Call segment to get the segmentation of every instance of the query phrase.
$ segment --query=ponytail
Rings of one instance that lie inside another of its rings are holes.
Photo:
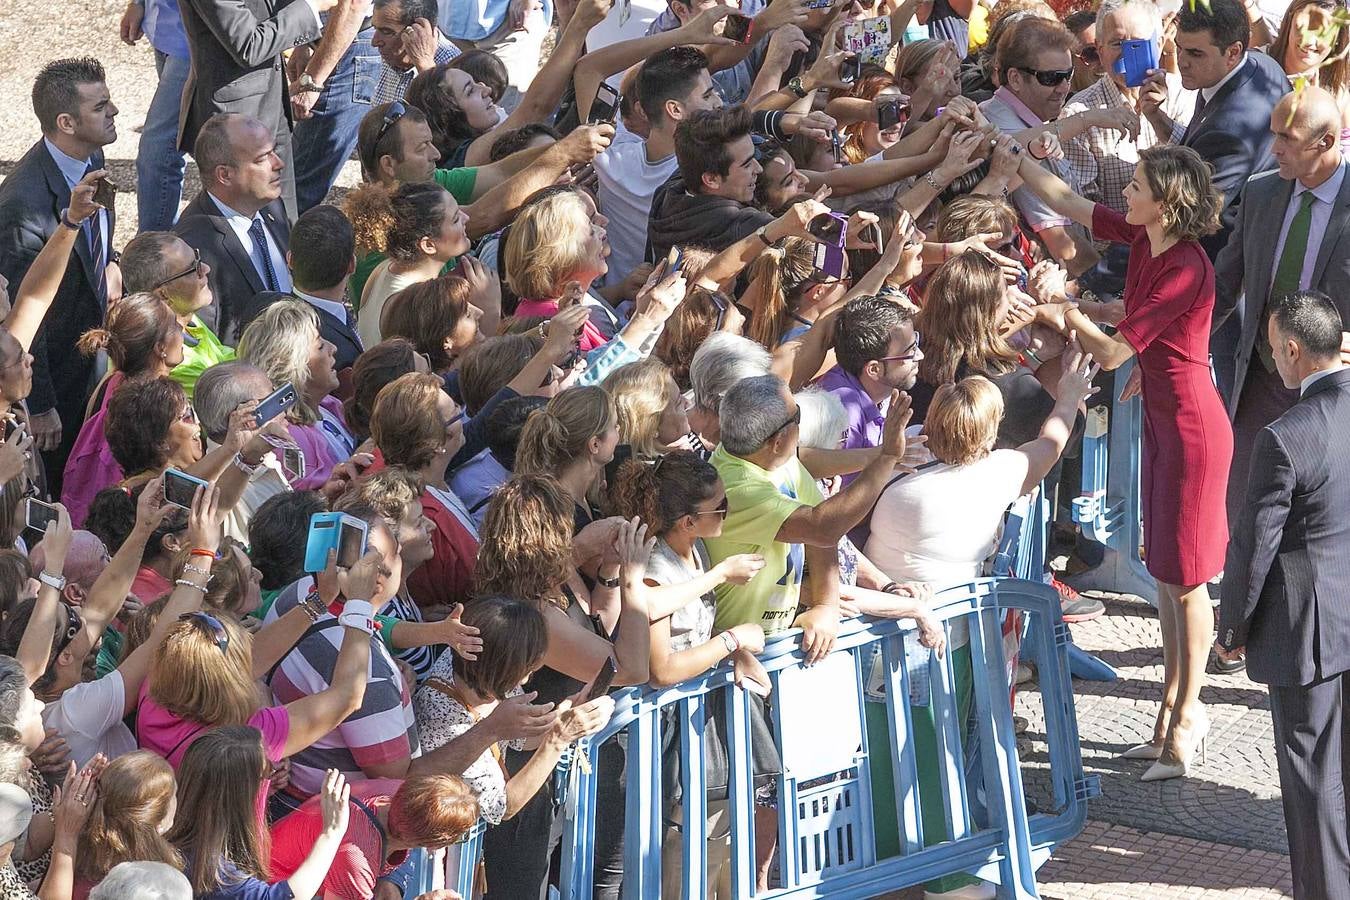
[[[109,308],[103,327],[88,330],[77,340],[77,349],[86,356],[91,356],[100,351],[106,351],[114,367],[128,376],[143,374],[150,369],[161,346],[179,326],[175,314],[165,301],[156,295],[142,292],[128,295]]]
[[[698,506],[711,496],[719,477],[717,469],[692,451],[672,451],[654,461],[630,459],[620,466],[614,484],[609,486],[609,499],[612,513],[629,519],[636,515],[649,526],[652,534],[664,537],[682,517],[695,514]]]
[[[610,395],[600,386],[582,386],[568,389],[554,397],[542,408],[531,413],[522,430],[516,457],[515,474],[559,475],[577,461],[586,457],[586,445],[591,438],[604,433],[616,422],[616,411]]]
[[[750,337],[769,349],[776,347],[785,331],[792,304],[788,295],[796,295],[814,269],[814,242],[801,238],[786,238],[762,252],[749,268],[750,289],[747,293],[746,300],[752,312],[748,330]]]
[[[106,328],[93,328],[83,333],[77,340],[77,348],[82,355],[92,356],[101,351],[107,351],[114,340],[113,335]]]
[[[608,498],[612,514],[628,519],[637,517],[647,525],[653,535],[665,534],[671,524],[662,520],[659,493],[660,487],[654,464],[645,460],[630,458],[619,467],[613,483],[608,486]]]

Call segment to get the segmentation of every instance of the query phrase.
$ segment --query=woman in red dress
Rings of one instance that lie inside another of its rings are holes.
[[[1114,369],[1138,357],[1126,391],[1142,390],[1144,409],[1142,492],[1146,568],[1158,581],[1158,606],[1164,643],[1165,689],[1151,741],[1126,751],[1125,757],[1156,760],[1142,778],[1149,781],[1185,775],[1194,750],[1202,750],[1210,722],[1199,699],[1213,628],[1213,613],[1206,583],[1223,569],[1227,537],[1225,494],[1233,447],[1230,423],[1210,373],[1208,350],[1214,295],[1214,269],[1196,239],[1217,230],[1222,200],[1201,157],[1190,149],[1166,144],[1142,152],[1132,180],[1123,191],[1128,210],[1125,216],[1083,198],[1025,156],[1018,170],[1026,185],[1060,213],[1089,228],[1094,238],[1127,244],[1131,247],[1124,298],[1126,314],[1114,335],[1107,335],[1070,303],[1063,324],[1105,369]]]

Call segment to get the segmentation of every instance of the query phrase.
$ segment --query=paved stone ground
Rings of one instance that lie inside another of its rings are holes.
[[[1076,643],[1116,667],[1121,678],[1113,683],[1074,681],[1085,772],[1101,777],[1102,794],[1088,804],[1090,821],[1081,836],[1063,846],[1039,872],[1043,896],[1060,900],[1142,900],[1146,898],[1291,897],[1289,866],[1266,690],[1242,675],[1211,675],[1202,696],[1212,721],[1206,761],[1187,778],[1145,784],[1138,779],[1149,763],[1118,759],[1120,751],[1150,737],[1162,680],[1161,634],[1155,611],[1146,604],[1131,597],[1103,595],[1108,614],[1095,621],[1071,626]],[[1034,684],[1018,696],[1019,713],[1031,720],[1029,752],[1023,752],[1026,787],[1031,798],[1048,798],[1046,746],[1039,741],[1043,718]]]

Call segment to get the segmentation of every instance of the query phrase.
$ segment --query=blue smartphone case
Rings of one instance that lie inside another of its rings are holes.
[[[1149,70],[1158,68],[1159,62],[1157,45],[1153,39],[1128,39],[1121,42],[1121,55],[1115,66],[1115,72],[1125,76],[1125,82],[1128,87],[1137,87],[1143,84]]]

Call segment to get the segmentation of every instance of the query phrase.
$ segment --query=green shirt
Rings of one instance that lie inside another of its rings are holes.
[[[824,499],[811,475],[796,458],[771,472],[728,452],[720,444],[710,459],[725,485],[728,511],[720,537],[704,539],[713,565],[736,554],[757,553],[764,557],[767,565],[745,585],[724,584],[716,588],[715,633],[743,623],[760,623],[767,635],[791,628],[799,601],[805,553],[801,544],[788,544],[777,540],[777,532],[792,513],[803,506],[815,507]]]
[[[472,202],[478,169],[475,167],[464,167],[452,169],[438,169],[434,171],[433,180],[448,191],[460,205],[467,205]],[[359,311],[360,302],[366,282],[376,267],[388,257],[382,252],[371,252],[359,258],[349,284],[349,294],[354,308]],[[458,262],[457,258],[449,261],[441,272],[442,276],[454,269]]]
[[[185,342],[183,349],[183,361],[171,371],[170,377],[184,388],[189,400],[193,398],[196,381],[206,369],[219,363],[235,360],[236,355],[234,350],[222,344],[218,338],[195,314],[183,331],[197,341],[196,346],[190,346]]]

